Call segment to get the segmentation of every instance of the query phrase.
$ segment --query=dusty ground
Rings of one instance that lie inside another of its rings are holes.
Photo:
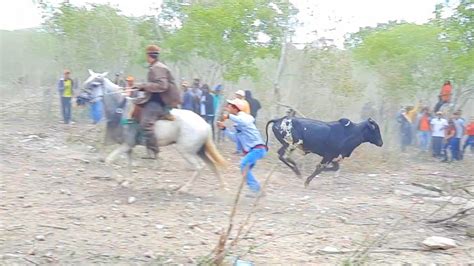
[[[221,229],[226,226],[234,195],[240,179],[235,164],[223,173],[232,190],[228,192],[221,192],[213,175],[207,171],[188,194],[174,194],[172,189],[189,178],[192,173],[172,147],[163,148],[159,166],[137,158],[133,174],[134,182],[127,188],[117,184],[126,174],[125,159],[119,160],[116,165],[106,166],[98,160],[102,156],[96,149],[98,130],[83,121],[71,126],[40,120],[21,112],[3,113],[1,121],[0,182],[0,264],[56,263],[61,264],[97,263],[118,264],[196,264],[215,247]],[[398,157],[394,157],[373,146],[366,144],[344,163],[340,176],[336,179],[332,173],[325,173],[312,182],[309,189],[303,189],[303,183],[277,161],[273,153],[257,167],[256,174],[262,181],[274,164],[278,165],[264,198],[252,220],[253,228],[233,253],[257,264],[343,264],[357,250],[374,241],[380,240],[372,249],[365,261],[371,265],[411,263],[474,263],[474,241],[466,235],[466,226],[474,223],[472,217],[453,223],[434,225],[428,224],[423,220],[444,203],[420,196],[405,196],[393,192],[413,182],[429,183],[441,186],[458,181],[472,179],[474,157],[467,157],[464,162],[445,164],[411,153]],[[429,236],[442,236],[457,240],[458,247],[443,251],[422,251],[419,243]],[[241,221],[251,207],[253,200],[245,197],[239,205],[237,222]],[[239,159],[232,153],[232,145],[228,141],[219,147],[232,164]],[[448,217],[464,205],[451,205],[429,219]],[[304,159],[306,174],[311,171],[309,164],[315,161],[315,156]],[[337,249],[337,254],[329,254],[321,250]],[[137,148],[136,157],[144,153],[143,149]],[[129,197],[136,197],[136,202],[128,203]]]

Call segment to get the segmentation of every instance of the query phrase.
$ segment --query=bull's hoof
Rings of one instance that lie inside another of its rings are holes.
[[[308,188],[309,184],[309,183],[307,180],[304,184],[304,187],[307,188]]]

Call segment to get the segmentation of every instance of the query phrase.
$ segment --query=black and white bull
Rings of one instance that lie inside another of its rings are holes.
[[[378,124],[370,118],[360,123],[354,123],[347,119],[343,118],[337,121],[331,122],[324,122],[311,119],[287,116],[278,119],[270,120],[266,126],[266,144],[268,144],[268,126],[273,123],[272,130],[275,136],[283,146],[278,151],[279,159],[293,170],[300,178],[301,174],[296,163],[291,157],[292,152],[298,149],[302,151],[305,155],[309,153],[314,153],[319,155],[323,158],[312,174],[305,180],[305,187],[307,187],[313,178],[323,171],[335,171],[339,170],[339,161],[344,158],[349,157],[356,147],[363,143],[368,142],[380,147],[383,145],[383,142]]]

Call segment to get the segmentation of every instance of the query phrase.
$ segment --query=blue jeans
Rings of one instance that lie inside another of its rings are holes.
[[[460,138],[455,138],[455,137],[451,139],[451,144],[450,142],[452,158],[454,160],[461,160],[460,148],[460,144],[461,140]]]
[[[465,152],[466,148],[469,146],[471,147],[471,151],[474,147],[474,136],[468,136],[466,140],[465,141],[463,148],[463,152]]]
[[[102,101],[96,101],[98,102],[91,103],[90,109],[91,113],[91,117],[92,119],[94,124],[96,124],[100,122],[102,118],[103,110],[103,108]]]
[[[260,190],[260,185],[258,181],[257,181],[252,173],[252,169],[253,169],[257,161],[261,159],[265,156],[267,152],[265,148],[255,148],[257,149],[253,149],[243,157],[240,163],[240,168],[243,174],[244,169],[248,166],[247,175],[247,184],[252,191],[255,192],[259,192]]]
[[[418,131],[419,141],[419,145],[420,149],[424,151],[428,151],[429,149],[429,144],[430,132],[428,131]]]
[[[61,111],[63,118],[65,124],[69,124],[71,121],[72,114],[71,113],[71,97],[61,97]]]

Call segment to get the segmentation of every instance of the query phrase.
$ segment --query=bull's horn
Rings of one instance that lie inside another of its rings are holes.
[[[350,125],[351,121],[349,120],[344,126],[346,127]]]

